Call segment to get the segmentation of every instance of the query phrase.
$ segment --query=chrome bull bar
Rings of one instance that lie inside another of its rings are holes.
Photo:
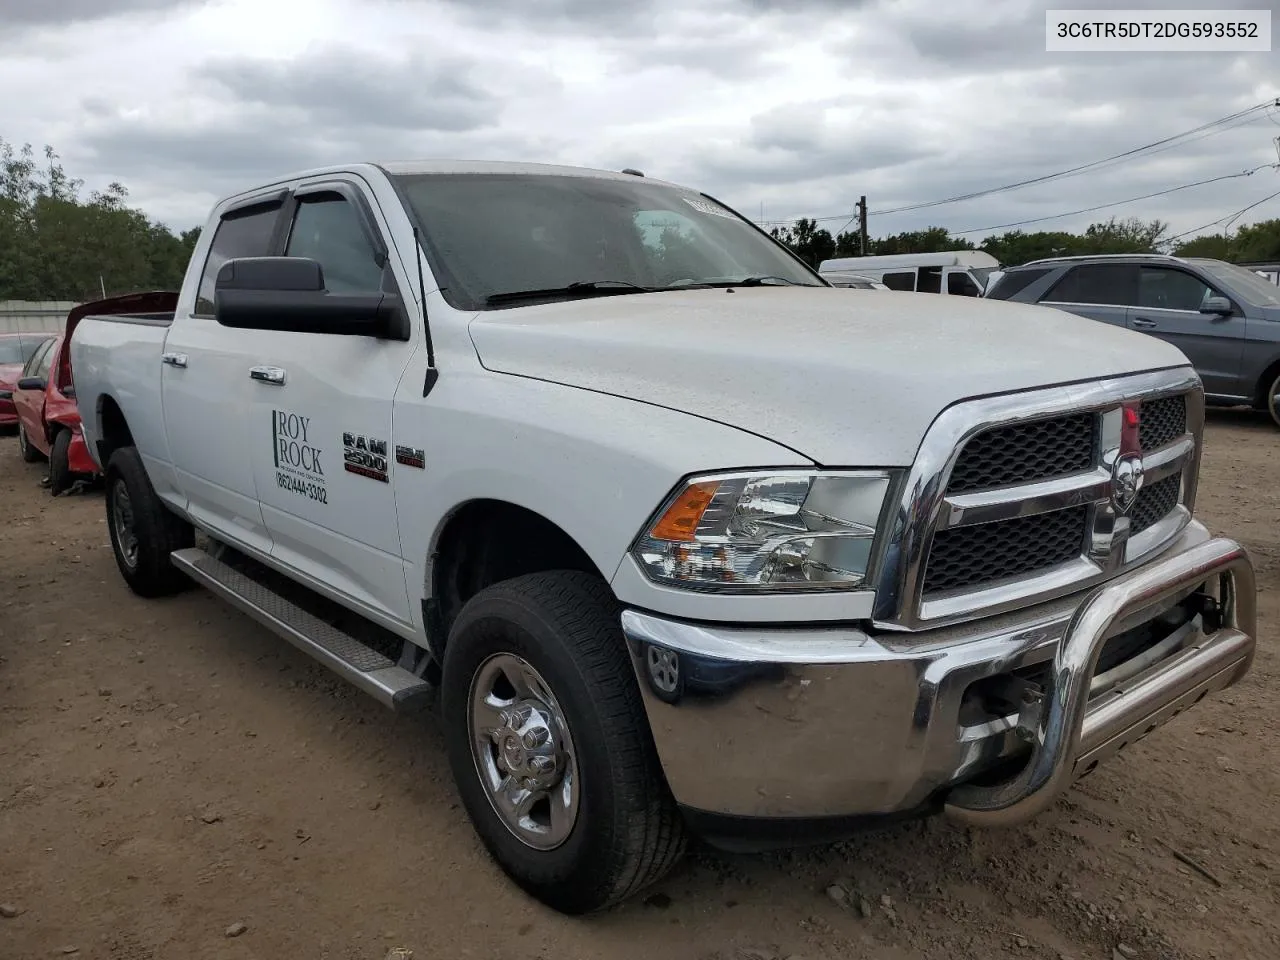
[[[1245,549],[1235,541],[1217,537],[1188,550],[1151,563],[1096,589],[1078,608],[1058,648],[1053,664],[1052,682],[1042,696],[1024,699],[1018,722],[1019,733],[1032,743],[1032,755],[1016,777],[993,785],[960,784],[949,793],[945,810],[950,817],[974,826],[1006,826],[1020,824],[1044,811],[1078,778],[1102,760],[1150,731],[1207,693],[1227,687],[1245,675],[1253,659],[1256,631],[1256,586],[1252,565]],[[1143,611],[1157,607],[1216,579],[1219,622],[1216,629],[1091,707],[1088,697],[1098,658],[1107,639],[1121,627],[1143,622]]]

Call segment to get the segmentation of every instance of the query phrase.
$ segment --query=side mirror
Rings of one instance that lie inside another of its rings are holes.
[[[338,294],[326,291],[322,266],[315,260],[297,257],[255,257],[229,260],[221,266],[215,281],[214,316],[219,325],[235,328],[408,339],[407,316],[399,297],[391,293]]]
[[[1234,311],[1230,300],[1225,297],[1217,296],[1205,298],[1200,308],[1200,313],[1220,315],[1229,315]]]
[[[27,390],[44,392],[47,388],[47,379],[40,377],[25,377],[18,380],[16,385],[16,389],[25,391]]]

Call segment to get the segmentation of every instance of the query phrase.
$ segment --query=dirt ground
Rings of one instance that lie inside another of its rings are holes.
[[[940,820],[899,826],[836,846],[758,857],[697,852],[651,895],[599,917],[565,919],[525,897],[488,861],[457,803],[433,719],[395,717],[244,617],[199,590],[158,603],[134,598],[116,573],[97,491],[53,500],[38,484],[43,467],[21,463],[13,437],[0,437],[0,960],[64,956],[110,960],[297,957],[383,959],[394,946],[411,949],[417,958],[759,960],[790,958],[1050,958],[1280,958],[1280,774],[1275,680],[1280,659],[1280,432],[1247,414],[1212,414],[1200,494],[1201,519],[1250,547],[1260,574],[1260,651],[1248,679],[1166,726],[1112,761],[1031,826],[1007,833],[976,833]],[[1174,849],[1208,869],[1211,880],[1177,858]]]

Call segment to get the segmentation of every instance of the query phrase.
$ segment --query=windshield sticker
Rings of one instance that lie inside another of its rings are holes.
[[[387,452],[387,441],[348,432],[343,432],[343,449],[344,469],[348,472],[385,483],[389,482]]]
[[[327,504],[327,491],[322,459],[323,450],[310,441],[310,418],[286,411],[272,409],[273,454],[277,486],[321,504]]]
[[[420,448],[415,448],[403,445],[396,445],[396,462],[404,465],[421,469],[425,469],[425,451]]]
[[[696,198],[684,197],[685,202],[696,210],[703,213],[735,220],[739,219],[736,215],[722,207],[704,198]]]

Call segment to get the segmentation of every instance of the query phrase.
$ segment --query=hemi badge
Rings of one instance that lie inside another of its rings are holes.
[[[396,462],[403,465],[421,469],[425,469],[425,450],[418,448],[414,448],[402,445],[396,445],[395,452]]]

